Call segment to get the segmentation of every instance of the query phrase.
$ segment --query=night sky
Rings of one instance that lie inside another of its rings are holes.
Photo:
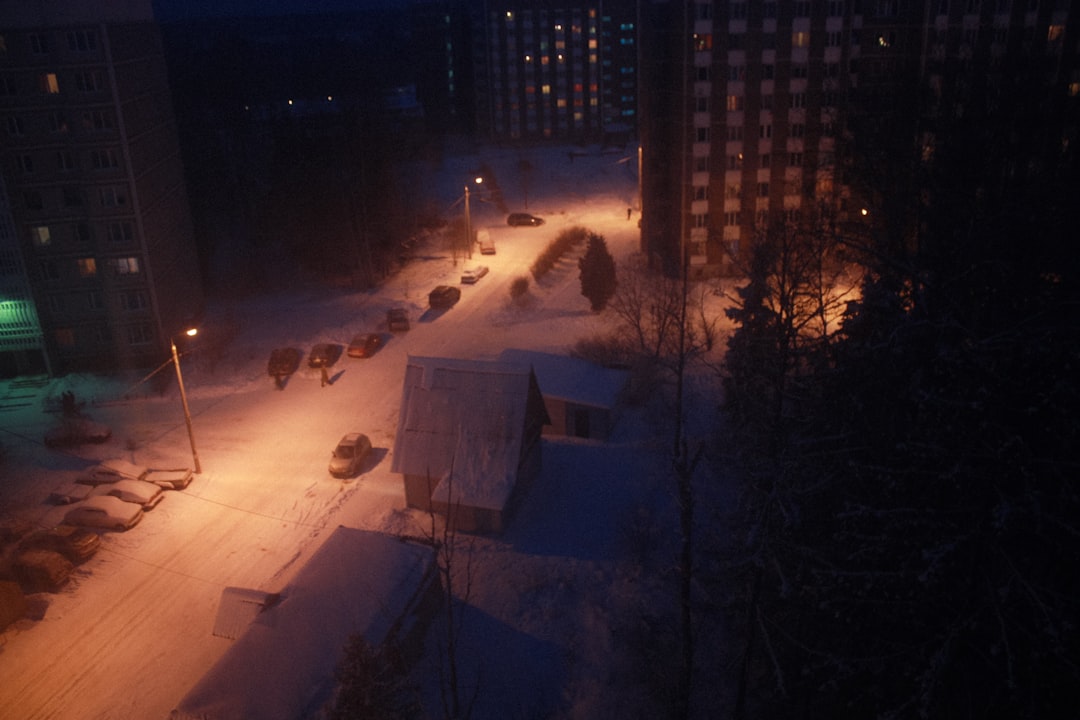
[[[159,21],[164,22],[180,19],[207,17],[233,17],[336,13],[378,8],[404,7],[408,0],[153,0],[155,15]]]

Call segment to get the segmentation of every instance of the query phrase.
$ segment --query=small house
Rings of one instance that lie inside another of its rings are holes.
[[[403,474],[406,505],[443,515],[454,528],[468,532],[501,533],[518,499],[524,494],[541,468],[541,428],[550,421],[534,374],[529,365],[497,361],[482,361],[410,356],[406,369],[391,471]]]
[[[544,435],[600,440],[607,440],[618,418],[620,398],[629,376],[628,371],[603,367],[582,359],[547,353],[509,349],[500,354],[500,359],[506,362],[529,365],[535,372],[550,420],[543,430]]]

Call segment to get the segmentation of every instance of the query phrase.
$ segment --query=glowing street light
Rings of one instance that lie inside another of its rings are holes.
[[[175,367],[185,419],[188,434],[193,458],[195,474],[201,474],[201,467],[196,448],[196,445],[193,433],[191,417],[182,376],[176,344],[174,338],[170,337],[172,359]],[[198,332],[197,328],[190,328],[184,332],[188,337],[194,337]]]
[[[464,188],[464,203],[468,258],[471,259],[472,248],[474,241],[471,224],[470,203],[470,187],[467,183]],[[483,177],[478,176],[474,178],[475,184],[479,185],[483,183]]]

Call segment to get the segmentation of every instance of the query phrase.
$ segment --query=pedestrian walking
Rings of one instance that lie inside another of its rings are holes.
[[[632,209],[633,208],[629,207],[627,209],[627,221],[631,220]]]
[[[328,371],[324,364],[321,368],[321,386],[324,387],[330,383]]]

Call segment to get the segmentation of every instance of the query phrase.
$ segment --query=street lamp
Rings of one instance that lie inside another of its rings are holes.
[[[174,338],[170,337],[172,359],[175,367],[185,419],[188,434],[193,458],[195,474],[201,474],[201,468],[196,447],[192,426],[191,416],[186,396],[176,344]],[[190,337],[194,337],[198,332],[196,328],[190,328],[184,332]]]
[[[471,259],[472,248],[474,241],[471,224],[470,203],[470,187],[467,183],[464,188],[464,203],[468,258]],[[474,178],[474,182],[478,185],[483,184],[483,177],[478,176]]]

